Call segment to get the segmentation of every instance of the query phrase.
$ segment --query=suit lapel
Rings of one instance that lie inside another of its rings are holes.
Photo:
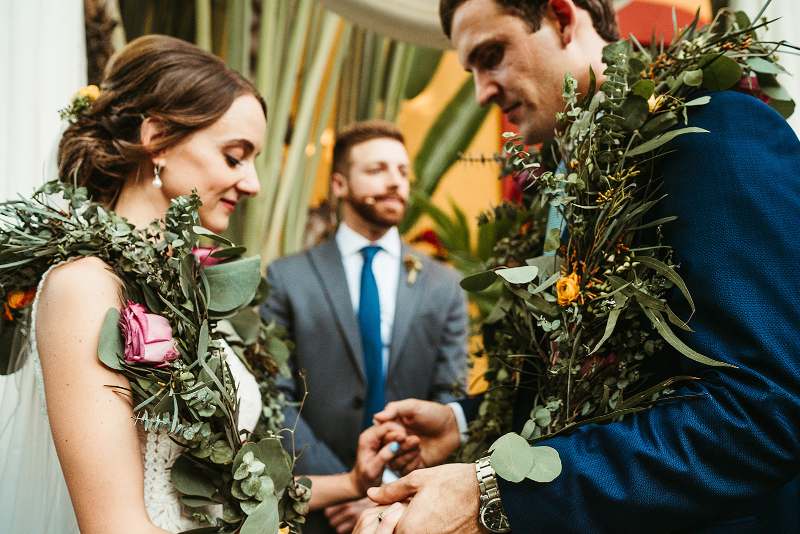
[[[424,289],[428,279],[424,269],[417,272],[416,279],[412,285],[409,281],[409,274],[405,264],[405,259],[409,254],[418,256],[404,242],[401,248],[401,261],[396,302],[388,371],[387,376],[391,377],[391,371],[396,365],[402,354],[410,327],[415,316],[419,305],[424,296]]]
[[[316,270],[330,306],[332,310],[348,349],[348,353],[362,380],[366,380],[362,354],[363,352],[360,333],[352,305],[346,277],[340,253],[334,238],[310,250],[309,254],[313,265]]]

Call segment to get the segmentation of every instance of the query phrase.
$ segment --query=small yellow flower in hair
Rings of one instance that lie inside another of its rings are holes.
[[[91,102],[93,102],[99,98],[101,92],[99,87],[95,85],[89,85],[82,88],[77,92],[76,97],[77,98],[83,97],[88,99]]]
[[[557,282],[556,287],[558,304],[561,306],[567,306],[572,302],[577,299],[580,293],[580,280],[577,273],[574,272],[567,276],[562,276]]]

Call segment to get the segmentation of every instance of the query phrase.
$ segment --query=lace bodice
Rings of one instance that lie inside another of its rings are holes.
[[[173,442],[166,433],[142,432],[140,435],[144,469],[144,501],[147,512],[153,524],[170,532],[177,532],[202,526],[184,513],[177,494],[173,488],[170,479],[170,469],[182,451],[182,447]],[[262,411],[261,395],[256,380],[230,348],[226,346],[226,359],[237,387],[239,402],[239,428],[253,431]],[[39,295],[49,271],[41,279],[33,307],[29,337],[30,349],[39,397],[42,401],[42,410],[46,412],[46,405],[41,367],[36,342],[35,321]],[[221,514],[221,505],[219,510],[211,510],[211,512]]]

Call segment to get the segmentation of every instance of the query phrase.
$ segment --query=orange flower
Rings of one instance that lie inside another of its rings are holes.
[[[14,309],[18,309],[23,308],[32,303],[35,297],[36,291],[36,287],[32,287],[26,290],[14,290],[9,293],[6,300],[9,308]]]
[[[578,298],[580,291],[580,280],[577,273],[574,272],[567,276],[562,276],[557,282],[556,287],[558,304],[565,307]]]

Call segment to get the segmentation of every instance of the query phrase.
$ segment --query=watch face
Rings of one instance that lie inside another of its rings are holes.
[[[502,502],[498,497],[489,501],[480,511],[480,519],[483,526],[491,532],[496,533],[503,533],[510,532],[510,525],[507,518],[502,509]]]

